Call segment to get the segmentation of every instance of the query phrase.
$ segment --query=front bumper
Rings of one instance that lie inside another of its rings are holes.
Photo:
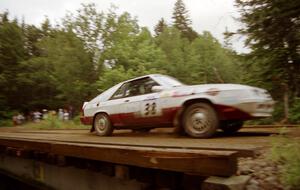
[[[255,117],[268,117],[272,116],[274,101],[272,100],[255,100],[257,101],[251,100],[253,101],[249,101],[243,102],[235,105],[233,106],[249,114],[250,116]]]
[[[216,106],[219,116],[221,120],[248,120],[257,118],[261,118],[268,117],[272,116],[274,101],[271,99],[243,99],[245,100],[239,102],[228,104],[217,104]]]

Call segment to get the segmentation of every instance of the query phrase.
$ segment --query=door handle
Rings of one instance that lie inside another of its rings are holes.
[[[129,102],[131,100],[128,99],[123,102]]]

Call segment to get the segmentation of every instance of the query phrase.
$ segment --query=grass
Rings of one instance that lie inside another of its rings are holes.
[[[39,122],[30,122],[23,125],[23,126],[27,128],[40,129],[89,129],[90,127],[91,126],[82,125],[80,122],[79,117],[76,117],[72,120],[67,121],[63,121],[59,120],[56,116],[52,116],[50,115],[48,119],[44,120],[42,120]]]
[[[275,137],[273,140],[271,152],[271,159],[276,162],[282,164],[283,166],[281,173],[281,179],[283,183],[287,188],[288,189],[300,189],[300,138],[293,138],[282,135],[278,136],[280,137]]]
[[[4,120],[0,120],[0,127],[9,127],[13,126],[13,123],[11,119],[6,119]]]

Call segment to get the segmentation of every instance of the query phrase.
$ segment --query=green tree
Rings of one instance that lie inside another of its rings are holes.
[[[104,38],[104,50],[103,54],[101,58],[101,62],[104,62],[111,67],[118,66],[122,65],[127,71],[131,66],[129,60],[135,55],[133,55],[136,44],[135,43],[135,38],[138,34],[140,30],[136,19],[132,18],[129,13],[124,13],[119,16],[114,13],[110,13],[107,19],[107,23],[105,27]]]
[[[73,32],[69,31],[70,32],[59,32],[52,38],[47,38],[41,42],[41,46],[45,51],[46,57],[50,63],[54,68],[54,76],[57,81],[57,89],[61,92],[58,94],[58,98],[65,100],[66,103],[76,106],[78,106],[85,100],[93,95],[93,84],[97,78],[97,73],[94,67],[92,54],[86,51],[83,43]]]
[[[281,99],[284,95],[285,103],[285,117],[287,118],[288,108],[287,96],[293,98],[300,95],[300,75],[298,71],[300,70],[300,54],[299,50],[300,46],[300,2],[291,0],[279,0],[275,1],[263,0],[253,0],[249,1],[243,0],[236,0],[236,6],[240,9],[241,15],[240,21],[246,26],[237,32],[247,36],[246,44],[252,51],[249,56],[255,62],[259,62],[260,72],[260,79],[267,83],[272,82],[269,86],[275,99]],[[282,93],[283,90],[287,93]]]
[[[17,110],[32,110],[46,108],[56,108],[62,104],[64,104],[56,97],[59,92],[57,89],[57,80],[54,75],[54,70],[53,66],[49,60],[42,55],[38,57],[33,57],[28,60],[21,62],[20,67],[22,68],[22,72],[16,73],[17,85],[21,90],[22,88],[22,93],[17,94],[19,101],[20,99],[20,104]]]
[[[99,72],[102,68],[102,65],[98,62],[102,52],[104,50],[103,45],[103,30],[105,22],[105,14],[102,12],[98,12],[94,3],[90,3],[88,4],[82,4],[81,8],[77,10],[77,14],[70,13],[66,15],[63,20],[63,24],[65,31],[71,31],[75,33],[83,42],[85,46],[84,46],[87,51],[93,55],[93,60],[95,67],[99,69]]]
[[[131,17],[128,13],[124,13],[123,15],[117,16],[112,20],[110,20],[110,24],[111,25],[107,26],[107,31],[114,31],[105,35],[105,50],[102,55],[101,59],[106,66],[114,68],[114,67],[123,66],[125,70],[132,69],[137,69],[141,64],[146,68],[150,68],[156,65],[159,65],[163,60],[163,54],[161,50],[157,47],[150,32],[145,28],[139,28],[136,19],[131,18]]]
[[[41,28],[39,28],[34,25],[30,25],[23,23],[22,22],[22,27],[24,38],[24,47],[26,51],[26,59],[28,59],[35,56],[40,56],[41,52],[41,51],[37,45],[38,42],[42,40],[42,38],[46,37],[51,35],[55,30],[51,25],[49,20],[46,16],[46,19],[41,24]]]
[[[213,37],[210,33],[206,31],[193,41],[191,47],[192,45],[190,56],[189,54],[190,60],[190,64],[193,69],[192,75],[190,76],[196,78],[192,81],[203,83],[213,83],[236,82],[239,77],[239,73],[237,67],[237,60],[234,59],[234,54],[232,55],[230,51],[228,51],[219,43],[217,39]]]
[[[43,34],[44,38],[46,36],[50,36],[51,34],[51,32],[52,34],[54,30],[52,26],[51,25],[50,21],[48,17],[46,17],[44,21],[41,25],[41,30]]]
[[[167,26],[168,26],[163,18],[161,18],[158,23],[155,27],[154,29],[155,33],[155,36],[159,36]]]
[[[28,101],[32,104],[31,107],[42,105],[46,106],[55,107],[67,105],[72,105],[76,107],[80,106],[84,100],[91,98],[94,94],[93,85],[98,76],[93,64],[92,58],[92,54],[86,51],[83,42],[72,32],[56,31],[52,36],[46,37],[37,44],[38,47],[43,50],[40,56],[31,58],[27,61],[23,62],[24,72],[17,75],[18,76],[24,89],[28,89],[35,85],[35,87],[31,92],[30,97],[27,97]],[[38,97],[37,101],[31,97]]]
[[[140,65],[139,67],[134,70],[133,69],[125,70],[123,66],[121,66],[111,69],[113,68],[106,68],[104,71],[103,76],[99,77],[99,79],[97,82],[97,90],[100,92],[102,92],[106,90],[114,85],[118,84],[118,83],[132,78],[149,74],[157,73],[157,70],[155,69],[151,69],[147,70],[144,66]]]
[[[25,25],[24,30],[24,36],[25,44],[26,54],[27,58],[29,58],[33,56],[39,56],[40,54],[40,50],[36,45],[36,43],[42,39],[43,35],[42,30],[41,30],[33,25]]]
[[[16,20],[12,21],[8,21],[8,12],[4,12],[3,14],[0,14],[0,86],[1,90],[0,95],[1,101],[0,101],[2,109],[16,109],[21,103],[18,96],[22,90],[18,87],[17,82],[15,75],[16,73],[20,72],[20,62],[24,60],[25,58],[24,37],[22,29]]]
[[[183,1],[184,0],[177,0],[174,7],[172,19],[173,19],[173,26],[175,27],[181,32],[182,36],[190,40],[191,41],[195,39],[198,35],[197,32],[194,31],[191,26],[192,23],[189,17],[188,12]]]
[[[180,32],[175,28],[166,28],[157,39],[157,43],[166,55],[166,64],[160,66],[160,68],[166,71],[166,73],[175,77],[188,84],[211,83],[236,82],[240,80],[241,72],[237,68],[239,65],[240,59],[238,59],[235,53],[223,48],[221,44],[209,32],[205,32],[198,37],[191,43],[185,38],[181,37]]]
[[[190,45],[189,41],[185,38],[182,38],[180,32],[177,28],[173,27],[167,27],[160,35],[157,39],[157,43],[166,56],[166,63],[164,63],[160,67],[160,69],[165,70],[167,74],[176,77],[180,80],[184,82],[188,82],[189,80],[189,73],[190,69],[188,64],[187,64],[189,59]]]

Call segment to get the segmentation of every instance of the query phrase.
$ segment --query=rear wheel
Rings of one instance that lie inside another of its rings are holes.
[[[111,135],[113,131],[113,127],[110,121],[110,120],[107,115],[103,113],[100,113],[96,115],[94,119],[94,128],[96,132],[97,135],[102,136],[109,136]]]
[[[240,129],[242,128],[244,122],[242,121],[222,121],[220,125],[220,128],[225,132],[223,133],[230,134],[237,132]]]
[[[183,117],[183,127],[185,132],[190,136],[200,138],[208,138],[212,136],[216,131],[218,127],[219,122],[216,111],[214,109],[210,104],[206,103],[197,103],[190,105],[185,111]]]

